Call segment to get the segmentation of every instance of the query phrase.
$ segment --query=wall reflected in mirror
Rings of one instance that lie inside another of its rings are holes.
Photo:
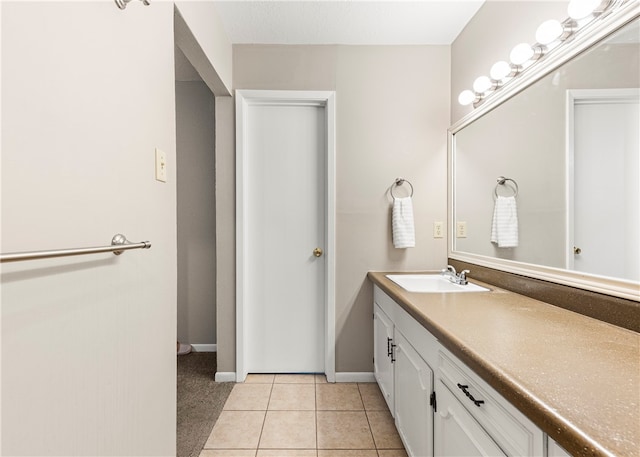
[[[480,255],[640,282],[640,178],[639,145],[640,107],[638,103],[640,83],[640,26],[638,18],[497,107],[455,133],[452,144],[454,171],[454,223],[466,222],[465,237],[454,236],[453,251]],[[516,198],[518,235],[517,247],[501,247],[491,240],[496,195],[507,197],[514,194],[514,186],[508,181],[501,185],[497,181],[500,176],[512,178],[520,188]]]

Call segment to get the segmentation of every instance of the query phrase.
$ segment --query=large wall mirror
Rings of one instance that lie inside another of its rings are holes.
[[[640,104],[640,19],[636,10],[607,25],[607,32],[591,33],[591,42],[585,40],[559,61],[548,65],[541,61],[535,77],[499,103],[482,105],[449,130],[450,190],[450,258],[640,301]],[[507,221],[515,205],[518,220]],[[517,222],[517,239],[513,239],[513,222]]]

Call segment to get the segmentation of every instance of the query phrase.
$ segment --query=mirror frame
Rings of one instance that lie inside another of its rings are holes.
[[[567,62],[628,23],[640,17],[640,3],[632,0],[598,17],[581,29],[572,40],[555,49],[486,99],[480,105],[449,128],[447,136],[448,162],[448,258],[520,275],[636,301],[640,301],[640,286],[638,282],[527,263],[464,252],[454,250],[455,232],[455,162],[454,158],[455,134]]]

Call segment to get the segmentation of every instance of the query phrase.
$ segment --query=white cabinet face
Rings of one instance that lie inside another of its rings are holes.
[[[396,426],[409,456],[422,457],[433,456],[433,412],[430,401],[433,390],[433,371],[408,342],[396,329],[395,336],[395,411]]]
[[[394,413],[394,399],[393,395],[394,391],[394,382],[392,358],[392,350],[394,326],[392,322],[378,305],[374,305],[374,372],[376,380],[393,416]]]
[[[570,457],[570,454],[567,452],[552,439],[550,437],[548,440],[548,457]]]
[[[506,456],[484,430],[453,395],[444,384],[438,382],[436,387],[437,403],[437,411],[435,415],[435,454],[440,457],[485,456]]]

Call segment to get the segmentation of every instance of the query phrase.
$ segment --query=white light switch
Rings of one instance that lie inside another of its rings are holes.
[[[166,183],[167,177],[167,166],[165,152],[157,148],[155,150],[155,176],[156,180]]]
[[[467,236],[467,223],[464,221],[460,221],[456,223],[456,237],[459,238],[466,238]]]
[[[433,225],[433,237],[436,238],[443,238],[443,222],[441,221],[435,221]]]

